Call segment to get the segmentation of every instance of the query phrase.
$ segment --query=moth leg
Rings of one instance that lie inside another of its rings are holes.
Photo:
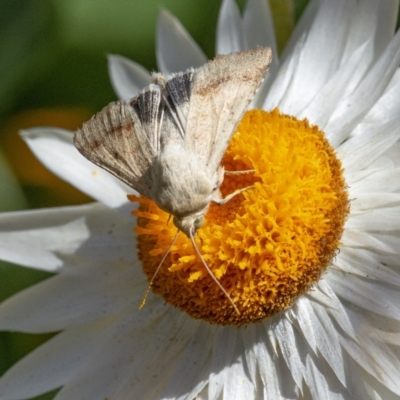
[[[254,186],[250,186],[243,188],[235,191],[224,198],[222,198],[220,192],[216,192],[212,199],[213,202],[219,205],[222,205],[226,203],[232,199],[232,198],[241,193],[250,189],[254,188]]]
[[[224,170],[225,174],[232,175],[240,175],[244,174],[255,173],[255,170],[253,169],[251,170],[234,171],[228,171]]]

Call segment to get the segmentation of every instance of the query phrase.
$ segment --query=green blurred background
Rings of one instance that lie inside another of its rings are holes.
[[[1,0],[0,9],[0,211],[8,211],[84,203],[91,200],[49,173],[36,162],[18,135],[18,130],[35,126],[56,126],[74,130],[94,113],[116,98],[109,81],[107,67],[107,54],[119,54],[132,59],[150,70],[156,70],[155,47],[155,30],[158,14],[161,8],[166,8],[177,17],[210,58],[214,55],[216,25],[221,2],[215,0]],[[30,335],[4,332],[0,334],[0,375],[14,363],[51,335]],[[24,288],[49,276],[49,274],[0,262],[0,301]],[[282,48],[308,0],[270,0],[273,12],[275,27],[278,34],[278,47]],[[35,399],[50,399],[54,396],[53,392]],[[239,6],[242,10],[246,0],[238,0]]]

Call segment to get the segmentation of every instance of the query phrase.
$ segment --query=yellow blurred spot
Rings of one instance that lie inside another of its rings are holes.
[[[271,11],[273,16],[276,38],[278,47],[278,51],[281,52],[289,38],[294,28],[295,22],[295,10],[293,0],[269,0]]]

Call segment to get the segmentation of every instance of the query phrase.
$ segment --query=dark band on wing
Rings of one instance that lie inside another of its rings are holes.
[[[131,104],[134,109],[139,117],[140,121],[145,125],[154,124],[158,119],[159,108],[161,100],[161,91],[159,86],[151,84],[145,91],[138,94],[135,98],[131,100]]]
[[[146,133],[147,138],[152,147],[156,152],[159,150],[160,132],[161,121],[163,112],[162,97],[161,87],[152,83],[147,89],[140,93],[133,99],[129,102],[135,111],[141,123],[143,129]]]
[[[195,72],[194,68],[185,72],[176,74],[170,79],[166,83],[166,88],[169,95],[175,108],[179,107],[182,104],[190,101],[190,97],[192,89],[193,77]]]

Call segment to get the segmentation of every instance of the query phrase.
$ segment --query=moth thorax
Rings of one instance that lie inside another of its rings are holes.
[[[154,174],[153,178],[155,183],[154,192],[154,199],[159,207],[169,213],[181,219],[198,213],[204,214],[211,200],[211,196],[216,184],[216,174],[211,174],[206,166],[198,156],[186,150],[182,145],[172,144],[166,146],[156,160],[153,170]]]

